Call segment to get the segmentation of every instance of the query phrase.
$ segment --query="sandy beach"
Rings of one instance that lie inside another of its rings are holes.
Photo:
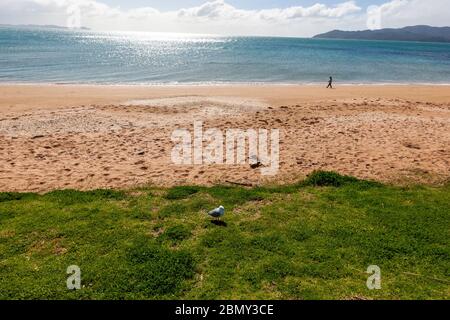
[[[254,185],[266,183],[285,183],[302,178],[314,170],[331,170],[360,177],[395,183],[420,182],[434,184],[450,179],[450,86],[342,86],[332,90],[314,86],[277,85],[229,86],[83,86],[59,85],[1,85],[0,90],[0,191],[25,191],[44,192],[56,189],[128,188],[148,184],[165,186],[183,184],[195,184],[208,185],[227,182]],[[181,128],[192,129],[195,120],[202,120],[205,128],[231,129],[280,129],[280,171],[275,177],[264,176],[248,165],[174,165],[171,159],[173,144],[171,137],[173,130]]]

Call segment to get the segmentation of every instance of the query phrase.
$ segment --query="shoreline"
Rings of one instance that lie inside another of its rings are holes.
[[[266,87],[276,86],[319,87],[326,86],[328,81],[320,82],[246,82],[206,82],[188,82],[184,83],[176,82],[164,82],[142,83],[100,83],[71,82],[67,83],[63,82],[0,82],[0,87],[5,86],[62,86],[85,87],[227,87],[227,86],[231,87],[268,86]],[[351,86],[360,87],[368,86],[366,87],[379,86],[384,87],[395,86],[393,87],[418,86],[432,87],[434,86],[441,87],[450,86],[450,82],[443,83],[421,82],[339,82],[335,81],[333,85],[346,87]]]
[[[12,84],[8,85],[0,84],[0,114],[5,111],[19,111],[24,109],[49,108],[55,108],[68,106],[87,105],[126,104],[127,101],[182,96],[203,96],[207,97],[216,96],[259,99],[273,106],[334,99],[373,98],[402,99],[411,101],[434,102],[445,103],[450,101],[450,86],[436,85],[346,85],[335,84],[334,90],[326,89],[324,85],[234,85],[171,85],[152,86],[140,85],[105,85],[29,84],[22,85]]]

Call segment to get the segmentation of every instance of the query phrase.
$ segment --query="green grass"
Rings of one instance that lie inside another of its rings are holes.
[[[100,190],[85,192],[71,190],[57,191],[42,195],[13,193],[0,193],[0,299],[351,299],[356,298],[379,299],[450,299],[450,185],[438,187],[424,186],[399,187],[383,185],[327,172],[317,172],[295,185],[251,188],[223,186],[203,187],[148,188],[122,191]],[[70,291],[66,289],[67,269],[71,264],[81,267],[82,290]],[[382,273],[382,289],[371,291],[366,286],[368,265],[379,265]],[[206,212],[220,205],[225,205],[226,213],[223,224],[212,223]]]

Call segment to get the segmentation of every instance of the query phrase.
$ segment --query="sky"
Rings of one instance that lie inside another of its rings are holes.
[[[73,27],[82,26],[101,31],[133,31],[191,33],[229,35],[254,35],[306,37],[336,29],[347,30],[361,30],[424,24],[439,26],[450,25],[450,0],[0,0],[0,24],[50,24]]]

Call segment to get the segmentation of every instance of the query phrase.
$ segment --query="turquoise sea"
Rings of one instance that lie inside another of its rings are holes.
[[[0,27],[0,83],[69,83],[92,84],[204,84],[227,83],[326,83],[331,74],[337,83],[359,84],[422,83],[450,84],[450,44],[382,41],[327,40],[292,38],[256,37],[227,37],[204,35],[195,35],[116,32],[112,33],[31,27]]]

